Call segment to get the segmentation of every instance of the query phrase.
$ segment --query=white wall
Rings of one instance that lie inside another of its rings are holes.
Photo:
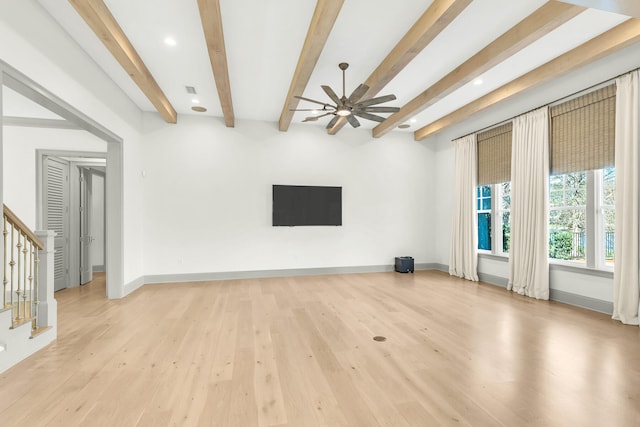
[[[169,126],[153,121],[144,137],[145,179],[145,271],[147,275],[351,266],[392,265],[394,255],[413,255],[417,262],[431,262],[434,254],[431,248],[433,219],[431,201],[434,197],[433,174],[433,156],[425,145],[414,142],[411,134],[394,134],[379,140],[372,140],[369,131],[346,129],[337,137],[328,136],[322,127],[293,124],[287,133],[278,132],[276,123],[238,120],[234,129],[226,128],[217,120],[203,117],[182,117],[177,126]],[[275,227],[271,225],[272,184],[343,186],[343,227]]]
[[[36,230],[36,149],[106,152],[107,143],[84,131],[72,130],[33,128],[4,126],[3,153],[3,172],[4,202],[32,230]]]
[[[91,260],[92,266],[105,266],[104,250],[105,238],[104,231],[105,233],[105,207],[104,202],[105,194],[104,190],[105,180],[103,176],[94,173],[92,177],[92,195],[91,218],[91,235],[94,239],[91,245]]]
[[[640,43],[580,70],[524,93],[474,116],[464,122],[426,140],[434,145],[438,187],[436,206],[436,220],[437,262],[444,265],[449,265],[450,234],[453,205],[454,177],[454,155],[450,140],[479,130],[528,111],[631,70],[640,66]],[[555,270],[550,273],[550,285],[552,289],[571,293],[605,301],[612,301],[612,279],[590,274],[586,270],[582,273]],[[508,279],[509,271],[507,262],[491,259],[480,259],[478,272]]]
[[[34,80],[124,139],[123,147],[124,237],[124,285],[143,276],[143,248],[142,225],[143,211],[142,182],[139,175],[142,162],[140,147],[141,112],[81,49],[35,1],[0,0],[0,58]]]

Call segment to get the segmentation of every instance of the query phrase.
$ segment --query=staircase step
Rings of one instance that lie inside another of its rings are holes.
[[[11,307],[3,307],[5,308],[0,308],[0,328],[11,328],[12,318],[12,314]]]
[[[31,339],[32,339],[45,332],[50,329],[52,328],[47,326],[42,326],[32,331],[30,338]]]
[[[31,323],[33,319],[31,317],[27,317],[19,320],[14,320],[12,324],[11,329],[14,329],[25,324],[30,323]]]

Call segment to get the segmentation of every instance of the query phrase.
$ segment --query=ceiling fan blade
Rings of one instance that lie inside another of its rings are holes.
[[[374,106],[370,106],[372,107],[365,107],[359,110],[367,112],[389,113],[394,113],[399,111],[401,109],[398,107],[390,107],[378,106],[380,107]]]
[[[352,115],[347,115],[346,118],[350,125],[354,128],[356,128],[360,126],[360,124],[358,120]]]
[[[315,108],[317,109],[291,109],[288,111],[314,111],[320,113],[318,112],[328,111],[325,109],[319,109]],[[331,106],[332,110],[336,110],[334,109],[336,108],[332,107]],[[332,114],[335,111],[331,111]]]
[[[373,98],[360,102],[353,107],[358,108],[366,107],[372,105],[386,102],[391,101],[396,99],[396,95],[384,95],[386,96],[382,96],[374,98]]]
[[[307,98],[300,96],[293,96],[296,98],[310,102],[322,105],[328,107],[329,107],[336,108],[332,106],[331,105],[324,102],[317,101],[309,98]]]
[[[383,122],[386,118],[368,113],[361,110],[353,110],[352,113],[353,114],[362,118],[370,120],[379,122]]]
[[[368,86],[364,84],[360,84],[352,93],[348,99],[350,103],[354,104],[369,90]]]
[[[340,116],[336,115],[335,116],[328,124],[327,123],[326,129],[331,129],[336,123],[339,120]]]
[[[306,117],[303,121],[303,122],[307,122],[316,121],[319,119],[328,115],[331,115],[335,113],[329,112],[324,114],[316,116],[312,116]]]
[[[340,99],[330,87],[325,85],[320,86],[330,98],[331,98],[339,107],[342,103]]]

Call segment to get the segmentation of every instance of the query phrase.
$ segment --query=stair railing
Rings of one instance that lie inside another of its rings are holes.
[[[39,252],[44,249],[44,244],[7,206],[3,204],[4,267],[3,280],[2,307],[6,309],[11,308],[12,312],[12,323],[14,327],[30,321],[33,332],[39,328],[38,318],[39,312],[39,270],[38,266],[40,262]]]

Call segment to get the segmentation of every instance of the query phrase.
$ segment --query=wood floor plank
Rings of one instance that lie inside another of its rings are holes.
[[[530,299],[490,285],[467,282],[436,271],[419,271],[414,274],[382,273],[273,278],[147,285],[122,300],[106,300],[104,275],[98,275],[91,284],[57,292],[59,336],[56,342],[0,375],[0,424],[10,426],[243,426],[503,426],[637,426],[640,412],[640,328],[622,325],[605,315],[557,303]],[[373,335],[384,335],[387,341],[373,341]]]

